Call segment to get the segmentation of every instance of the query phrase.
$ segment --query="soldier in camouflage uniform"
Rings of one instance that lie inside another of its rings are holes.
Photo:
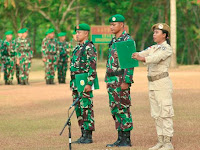
[[[15,44],[15,40],[12,40],[13,36],[13,32],[12,31],[8,31],[4,34],[6,35],[6,39],[3,41],[2,46],[2,55],[4,66],[4,76],[5,84],[8,85],[12,85],[13,83],[12,84],[14,72],[16,61],[16,57]]]
[[[57,39],[53,37],[55,36],[54,29],[50,29],[46,32],[47,36],[48,34],[47,39],[43,40],[42,45],[42,55],[43,61],[45,65],[45,74],[46,84],[54,84],[54,78],[57,67],[58,62],[59,58],[59,52],[58,48]]]
[[[20,41],[16,44],[17,54],[17,63],[19,66],[20,71],[19,74],[19,78],[21,85],[28,85],[29,74],[31,67],[31,62],[33,55],[33,51],[31,47],[30,39],[26,37],[28,36],[28,30],[25,28],[23,29],[22,30],[22,37]]]
[[[20,29],[18,32],[17,36],[18,34],[18,36],[15,41],[16,43],[20,43],[22,36],[22,32],[24,31]],[[19,76],[20,68],[19,70],[19,66],[16,62],[16,73],[17,83],[20,84]]]
[[[115,36],[111,41],[109,45],[108,58],[106,68],[107,68],[106,73],[105,82],[107,83],[107,87],[109,98],[109,103],[111,111],[112,116],[115,122],[115,126],[117,131],[118,131],[118,137],[117,141],[112,144],[107,144],[107,147],[111,147],[118,146],[118,147],[125,146],[131,146],[130,133],[130,132],[133,128],[132,118],[130,110],[131,102],[130,91],[130,87],[133,82],[132,77],[133,79],[133,74],[134,68],[125,69],[121,69],[119,65],[118,57],[116,49],[114,43],[122,41],[133,40],[130,35],[125,32],[124,27],[124,22],[125,18],[121,15],[120,14],[116,14],[109,19],[111,30],[111,32],[116,35]]]
[[[94,124],[94,118],[93,103],[92,99],[93,97],[93,93],[91,89],[91,87],[93,84],[97,73],[96,72],[96,68],[97,54],[96,49],[93,44],[93,43],[88,40],[89,33],[90,29],[89,25],[85,24],[79,24],[75,29],[77,33],[77,39],[79,43],[74,49],[72,55],[70,66],[71,79],[70,84],[72,91],[73,100],[80,98],[75,108],[78,121],[78,123],[81,129],[82,135],[77,141],[73,142],[74,143],[92,143],[92,133],[95,129]],[[77,86],[75,83],[75,75],[82,73],[88,73],[88,80],[87,84],[84,89],[84,91],[79,93],[77,90]]]
[[[3,42],[0,38],[0,76],[1,78],[1,73],[2,61],[2,52],[1,50],[2,46],[2,42]]]
[[[65,40],[66,38],[66,33],[64,32],[62,32],[58,34],[59,39],[58,44],[60,56],[58,63],[58,79],[59,83],[66,83],[66,74],[68,65],[69,51],[69,43]]]

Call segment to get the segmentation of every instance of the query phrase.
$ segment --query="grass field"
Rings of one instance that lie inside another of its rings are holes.
[[[42,64],[41,60],[37,59],[33,61],[32,70],[30,74],[30,85],[26,86],[16,85],[16,78],[13,86],[3,85],[3,80],[1,75],[0,88],[0,149],[17,150],[63,150],[68,149],[68,128],[66,128],[64,133],[61,137],[59,134],[67,118],[67,110],[72,102],[71,92],[69,88],[69,72],[67,72],[67,84],[46,85],[44,79],[44,73],[42,69]],[[148,88],[146,76],[147,72],[145,67],[135,68],[134,80],[135,82],[131,88],[132,105],[131,110],[134,122],[134,129],[131,134],[132,144],[132,148],[106,148],[105,144],[114,142],[116,139],[117,133],[114,127],[114,122],[111,116],[108,104],[108,97],[104,82],[105,68],[101,67],[97,69],[100,82],[100,90],[94,91],[94,109],[96,125],[95,123],[96,130],[93,135],[94,144],[85,145],[73,144],[72,147],[75,150],[116,150],[120,149],[127,150],[146,150],[154,144],[156,143],[156,133],[153,119],[150,116],[150,110],[148,98]],[[200,66],[180,66],[176,69],[170,69],[170,74],[174,87],[173,99],[175,112],[174,123],[174,127],[175,131],[173,141],[176,150],[200,150]],[[76,139],[80,136],[80,132],[75,115],[72,118],[72,140]],[[104,66],[104,62],[103,64],[99,64],[99,66]]]

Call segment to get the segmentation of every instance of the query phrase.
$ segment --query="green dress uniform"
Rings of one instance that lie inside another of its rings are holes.
[[[16,53],[17,55],[15,48],[15,40],[9,40],[11,41],[5,40],[4,40],[2,44],[2,54],[4,66],[4,77],[5,83],[6,85],[10,85],[12,84],[15,67],[16,61]],[[4,34],[7,35],[13,34],[13,32],[12,31],[8,31]]]
[[[55,73],[57,69],[57,65],[59,58],[59,53],[57,40],[56,38],[50,39],[51,38],[47,38],[43,40],[42,45],[42,57],[46,59],[45,66],[45,74],[46,84],[54,84],[54,81]],[[47,34],[53,33],[54,31],[54,29],[49,29],[47,32]]]
[[[30,39],[28,38],[21,38],[19,42],[16,45],[17,53],[17,57],[19,60],[19,79],[21,84],[24,85],[30,84],[28,82],[30,70],[31,68],[31,61],[33,57],[33,51],[31,45]],[[26,28],[24,28],[22,33],[24,33],[28,31]]]
[[[114,55],[116,51],[115,43],[123,41],[133,40],[129,34],[127,34],[125,30],[123,32],[117,40],[115,36],[112,40],[109,45],[108,55],[106,67],[106,72],[105,81],[107,85],[107,89],[109,97],[109,104],[112,116],[115,122],[115,127],[118,132],[118,139],[115,143],[111,144],[108,144],[107,147],[120,146],[131,146],[130,136],[130,132],[133,128],[132,116],[130,110],[131,102],[130,89],[131,85],[133,82],[133,76],[134,68],[125,69],[121,69],[119,65],[119,61],[117,56],[116,58]],[[111,17],[110,16],[109,22],[124,22],[125,18],[122,15],[118,14]],[[128,89],[122,90],[121,88],[121,84],[124,83],[128,83],[129,86]]]
[[[68,66],[69,50],[69,43],[66,41],[60,42],[62,41],[58,41],[58,46],[60,55],[58,63],[58,79],[59,83],[66,83],[66,74]],[[62,32],[58,34],[59,37],[66,36],[66,33],[64,32]]]
[[[76,114],[78,121],[78,123],[80,127],[82,132],[82,136],[75,142],[78,143],[92,143],[92,133],[95,129],[94,113],[93,108],[93,99],[92,101],[93,95],[93,91],[87,92],[78,92],[76,82],[75,76],[78,74],[84,73],[88,73],[87,84],[88,85],[92,86],[96,77],[97,73],[96,70],[97,52],[95,47],[93,43],[87,40],[82,44],[78,44],[73,50],[70,64],[70,72],[71,76],[70,87],[72,90],[72,94],[74,102],[78,97],[80,99],[76,106],[75,105]],[[79,30],[90,31],[90,29],[89,25],[85,24],[78,24],[80,25],[76,26],[76,30]]]

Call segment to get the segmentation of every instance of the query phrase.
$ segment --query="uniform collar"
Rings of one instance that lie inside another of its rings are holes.
[[[80,46],[82,46],[89,42],[89,40],[85,40],[82,44],[79,43]]]
[[[159,45],[160,44],[157,44],[158,48],[163,46],[167,44],[167,41],[164,41],[163,43]]]
[[[124,30],[121,35],[120,35],[118,39],[116,39],[116,38],[115,36],[115,40],[117,40],[121,38],[121,37],[125,36],[126,32],[125,30]]]

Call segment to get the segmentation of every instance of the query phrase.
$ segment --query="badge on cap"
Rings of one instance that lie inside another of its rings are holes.
[[[85,85],[85,81],[84,80],[80,80],[80,84],[81,86]]]
[[[113,16],[112,21],[116,21],[116,18],[114,17]]]
[[[79,26],[77,26],[76,29],[79,29]]]
[[[163,25],[161,24],[159,24],[158,28],[161,29],[163,29]]]

